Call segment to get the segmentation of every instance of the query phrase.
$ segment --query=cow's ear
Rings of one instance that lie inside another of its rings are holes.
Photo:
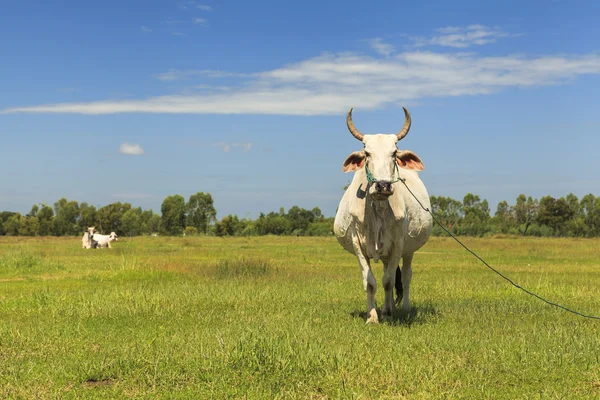
[[[421,160],[416,154],[411,151],[407,150],[397,151],[396,160],[398,164],[401,168],[416,170],[423,170],[424,168],[423,162]]]
[[[363,151],[358,151],[350,154],[346,159],[343,164],[342,169],[343,172],[347,172],[354,171],[363,167],[365,159],[365,155]]]

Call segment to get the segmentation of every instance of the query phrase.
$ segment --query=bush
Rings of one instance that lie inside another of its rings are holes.
[[[198,236],[199,233],[196,227],[192,226],[189,226],[185,228],[183,235],[186,236]]]
[[[312,236],[329,236],[333,235],[333,224],[329,222],[313,222],[309,224],[305,235]]]

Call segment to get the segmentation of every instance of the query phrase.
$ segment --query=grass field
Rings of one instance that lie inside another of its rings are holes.
[[[259,237],[255,238],[123,238],[110,249],[82,250],[80,238],[0,238],[0,398],[166,398],[170,399],[241,398],[255,399],[390,398],[427,399],[450,398],[503,399],[600,398],[600,321],[583,319],[547,305],[510,286],[448,238],[434,238],[414,257],[411,293],[413,311],[377,325],[365,325],[366,298],[355,257],[343,251],[334,238]],[[467,245],[519,283],[541,295],[586,313],[600,315],[600,240],[496,238],[492,239],[464,239]],[[378,282],[377,305],[383,302],[381,263],[373,265]]]

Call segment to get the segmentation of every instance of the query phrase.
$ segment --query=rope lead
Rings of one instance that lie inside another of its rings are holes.
[[[466,250],[482,262],[487,267],[507,281],[512,285],[530,295],[535,297],[548,304],[585,318],[600,320],[600,317],[587,315],[550,301],[524,288],[492,267],[483,259],[461,242],[453,233],[448,230],[439,222],[431,211],[423,205],[406,184],[405,179],[399,178],[399,179],[422,208],[424,210],[430,214],[435,222],[449,235]]]

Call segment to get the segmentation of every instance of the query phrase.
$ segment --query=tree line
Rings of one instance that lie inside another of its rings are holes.
[[[179,194],[167,196],[162,203],[160,214],[121,202],[112,203],[97,209],[85,202],[80,203],[62,198],[50,206],[45,204],[33,205],[29,213],[24,215],[8,211],[0,212],[0,235],[23,236],[73,236],[82,234],[88,227],[93,226],[101,232],[116,232],[121,236],[132,236],[156,234],[173,236],[190,235],[239,236],[278,235],[313,236],[327,236],[333,234],[333,217],[325,217],[318,207],[309,210],[294,205],[286,212],[282,207],[278,212],[260,213],[257,219],[243,218],[230,214],[217,221],[213,198],[209,193],[199,192],[191,195],[187,201]],[[431,210],[443,226],[457,235],[476,236],[487,236],[495,234],[508,234],[528,236],[542,236],[591,237],[600,236],[600,197],[588,194],[579,199],[572,193],[558,199],[551,196],[545,196],[538,200],[520,193],[512,206],[506,201],[501,201],[492,217],[487,199],[481,200],[478,195],[467,193],[462,201],[442,196],[431,196]],[[432,235],[445,235],[441,227],[435,224]]]

